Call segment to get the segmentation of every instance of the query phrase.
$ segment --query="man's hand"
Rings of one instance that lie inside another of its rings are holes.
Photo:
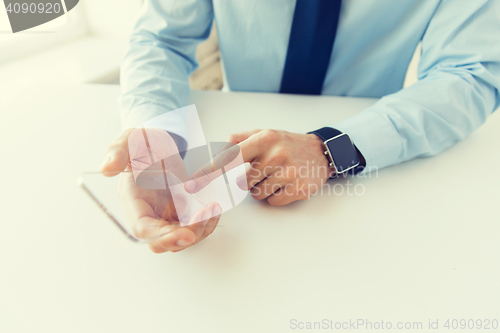
[[[197,210],[190,219],[195,222],[185,227],[180,227],[179,216],[184,213],[181,203],[188,204],[189,197],[177,198],[175,207],[168,185],[164,183],[159,187],[149,188],[140,184],[151,185],[163,181],[163,172],[155,174],[154,166],[159,165],[161,170],[165,170],[181,177],[185,174],[184,165],[178,153],[175,143],[168,133],[161,129],[153,129],[149,128],[145,130],[139,129],[127,129],[107,148],[105,158],[100,170],[106,176],[114,176],[125,170],[130,172],[120,174],[119,191],[120,198],[124,204],[131,228],[135,236],[141,239],[152,240],[148,244],[151,250],[156,253],[160,253],[169,251],[176,252],[184,249],[200,241],[213,232],[219,220],[222,209],[217,203],[213,202]],[[162,163],[151,164],[151,158]],[[149,139],[145,144],[143,133]],[[147,178],[152,175],[151,179]]]
[[[258,200],[266,199],[272,205],[285,205],[297,200],[305,200],[318,191],[332,174],[328,161],[323,152],[322,140],[313,134],[297,134],[279,130],[254,130],[235,134],[229,137],[228,141],[239,145],[245,162],[251,163],[251,168],[245,175],[241,175],[237,181],[240,188],[249,189],[252,196]],[[192,181],[186,182],[185,188],[188,193],[195,193],[204,187],[211,181],[209,170],[201,170],[190,177]],[[214,159],[214,165],[225,165],[228,161],[218,161],[218,159],[225,160],[229,154],[219,154]]]

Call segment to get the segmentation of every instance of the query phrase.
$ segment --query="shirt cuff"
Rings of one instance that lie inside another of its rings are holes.
[[[339,122],[331,126],[349,135],[353,142],[363,155],[366,161],[366,166],[363,172],[368,172],[395,164],[399,163],[400,158],[403,146],[400,136],[390,121],[385,116],[373,111],[365,110],[362,113]]]

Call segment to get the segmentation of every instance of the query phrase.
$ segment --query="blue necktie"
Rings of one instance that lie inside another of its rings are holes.
[[[280,90],[281,93],[302,94],[308,94],[317,95],[321,94],[324,80],[326,75],[336,34],[340,11],[341,4],[341,0],[297,0],[293,18],[287,54]]]

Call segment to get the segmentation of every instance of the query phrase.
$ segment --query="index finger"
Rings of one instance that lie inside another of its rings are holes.
[[[260,154],[260,148],[254,142],[255,139],[250,138],[236,145],[227,144],[231,147],[222,150],[217,154],[206,164],[192,174],[184,185],[185,189],[188,193],[195,193],[206,187],[211,182],[215,179],[221,176],[223,172],[226,172],[239,166],[247,162],[251,162]]]

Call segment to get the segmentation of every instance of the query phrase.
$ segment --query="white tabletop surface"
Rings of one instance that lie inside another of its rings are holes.
[[[294,332],[293,323],[330,321],[345,322],[361,319],[379,323],[422,322],[424,330],[438,319],[441,332],[447,319],[500,319],[500,149],[500,115],[494,114],[485,125],[462,142],[436,157],[417,160],[378,171],[378,177],[349,179],[363,195],[324,195],[282,207],[272,207],[249,197],[239,206],[223,215],[220,228],[203,242],[183,252],[157,255],[125,238],[74,182],[82,171],[98,170],[104,148],[119,131],[116,101],[120,91],[117,86],[92,85],[70,86],[56,84],[35,86],[0,109],[1,185],[0,202],[0,332]],[[223,141],[229,133],[256,128],[272,128],[300,132],[309,131],[353,115],[375,102],[371,99],[293,96],[268,94],[205,92],[192,92],[208,141]]]

